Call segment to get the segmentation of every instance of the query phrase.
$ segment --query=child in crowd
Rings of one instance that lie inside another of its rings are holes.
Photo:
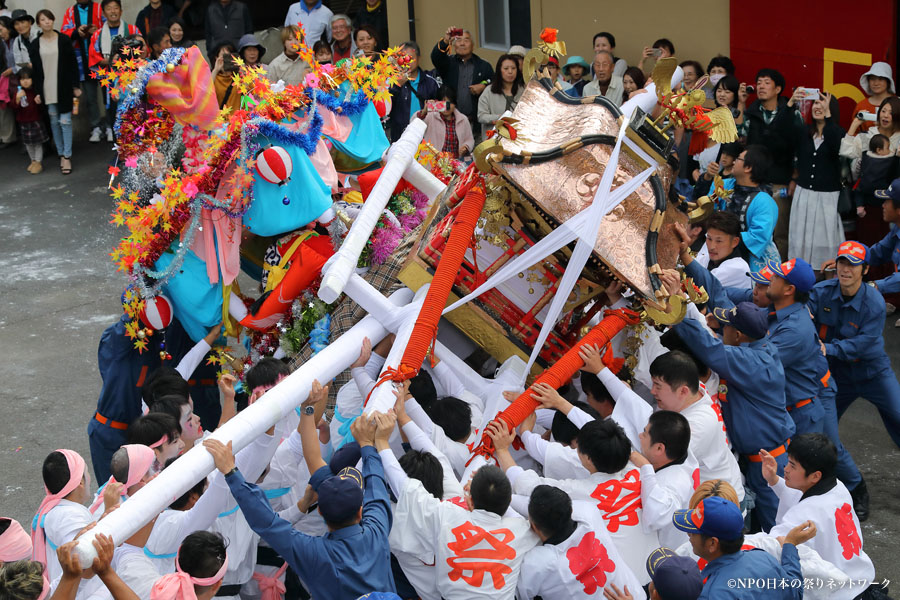
[[[332,63],[333,57],[333,52],[329,43],[324,40],[318,40],[313,47],[313,51],[317,62],[321,64],[328,64]]]
[[[454,158],[466,157],[474,148],[474,139],[471,126],[466,116],[456,109],[456,91],[446,86],[442,86],[438,92],[438,99],[444,103],[442,110],[437,111],[425,109],[418,114],[426,122],[425,142],[429,143],[441,152],[447,152]]]
[[[889,232],[889,225],[882,217],[881,207],[883,200],[875,196],[876,190],[887,189],[898,173],[898,157],[890,150],[890,139],[881,133],[871,136],[868,149],[862,156],[860,161],[855,161],[853,199],[858,219],[855,239],[869,246],[881,241]]]
[[[20,136],[31,160],[30,164],[27,168],[28,172],[35,174],[42,172],[43,146],[50,139],[43,121],[39,104],[33,84],[33,71],[31,67],[22,67],[19,72],[19,86],[15,97],[14,108],[16,121],[19,125]]]

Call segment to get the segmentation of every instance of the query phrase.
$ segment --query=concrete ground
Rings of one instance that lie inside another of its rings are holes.
[[[118,300],[125,281],[107,257],[123,232],[108,224],[113,205],[106,189],[108,164],[113,155],[108,144],[75,143],[73,175],[61,176],[56,157],[45,158],[45,173],[34,176],[24,171],[29,160],[14,147],[0,151],[0,181],[5,181],[0,199],[0,343],[3,353],[0,368],[2,411],[0,418],[0,515],[14,517],[27,527],[42,497],[41,464],[47,453],[57,448],[71,448],[89,458],[86,427],[95,407],[101,381],[96,366],[96,351],[101,332],[119,317],[121,309]],[[841,422],[841,436],[865,475],[872,498],[872,517],[863,525],[864,548],[875,563],[878,579],[900,580],[900,508],[900,478],[896,475],[900,453],[888,436],[875,408],[860,400],[852,406]],[[896,318],[889,318],[884,337],[896,371],[900,365],[900,332],[892,326]]]

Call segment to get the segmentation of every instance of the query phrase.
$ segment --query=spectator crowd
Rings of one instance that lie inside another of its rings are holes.
[[[835,98],[790,85],[774,64],[741,83],[728,56],[683,61],[680,91],[703,90],[708,108],[726,107],[734,117],[739,141],[721,144],[675,128],[676,191],[690,201],[710,200],[712,212],[704,221],[673,228],[684,273],[707,291],[708,301],[671,328],[646,328],[636,367],[612,372],[600,347],[581,346],[582,371],[559,390],[539,383],[530,392],[540,407],[516,428],[496,418],[480,429],[490,404],[444,361],[428,361],[419,374],[395,390],[396,404],[386,413],[361,414],[394,341],[364,342],[334,405],[329,405],[330,382],[316,382],[298,409],[240,451],[207,436],[291,374],[286,362],[266,357],[251,367],[241,386],[227,373],[203,396],[191,392],[220,328],[192,346],[172,333],[166,343],[177,367],[140,368],[120,322],[103,332],[98,355],[104,387],[88,429],[95,487],[84,458],[67,448],[48,453],[40,473],[46,493],[30,526],[0,517],[0,598],[23,600],[278,598],[562,599],[577,598],[689,600],[699,598],[887,598],[864,546],[862,523],[870,516],[867,482],[839,437],[838,419],[858,397],[875,405],[892,440],[900,447],[900,387],[884,347],[883,330],[893,294],[900,292],[900,178],[900,105],[890,65],[877,61],[859,79],[867,97],[855,107],[849,131],[841,127]],[[121,0],[78,0],[60,19],[47,9],[0,16],[0,51],[7,67],[0,77],[0,142],[22,141],[32,173],[41,173],[45,142],[52,140],[63,174],[72,171],[72,115],[82,109],[89,120],[91,142],[114,141],[115,102],[90,75],[132,46],[155,58],[172,46],[190,47],[184,12],[161,0],[151,0],[133,23],[124,22]],[[426,123],[425,142],[462,159],[523,96],[525,47],[513,46],[492,65],[477,55],[471,32],[451,26],[430,50],[432,72],[420,67],[422,48],[412,40],[400,47],[410,60],[405,76],[392,87],[384,127],[394,142],[416,116]],[[297,52],[297,25],[320,62],[376,56],[388,46],[386,0],[367,0],[356,15],[334,14],[319,0],[291,4],[281,33],[282,51],[273,58],[255,35],[248,6],[237,0],[214,0],[206,11],[205,41],[219,107],[240,108],[240,95],[233,92],[234,57],[263,68],[272,83],[301,84],[309,68]],[[676,54],[673,42],[663,38],[644,48],[636,66],[617,56],[613,33],[594,35],[590,57],[551,58],[540,74],[560,93],[617,107],[646,89],[654,62]],[[125,541],[97,535],[93,564],[83,564],[75,548],[80,537],[198,444],[211,454],[217,468]],[[494,445],[494,460],[470,472],[470,452],[486,433]],[[659,277],[671,295],[683,294],[680,273],[664,270]],[[629,303],[614,282],[599,300],[616,309]],[[503,393],[509,402],[521,388]]]

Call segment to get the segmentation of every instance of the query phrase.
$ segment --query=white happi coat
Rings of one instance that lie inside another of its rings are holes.
[[[770,486],[779,498],[779,505],[775,525],[769,533],[773,536],[783,536],[796,526],[810,519],[816,524],[816,536],[804,544],[818,552],[820,556],[845,572],[853,582],[874,580],[875,570],[872,561],[864,551],[860,524],[853,508],[853,502],[849,492],[839,480],[830,491],[801,499],[803,492],[787,487],[782,477],[774,486]],[[860,587],[849,587],[832,590],[833,598],[840,600],[853,598],[865,589]]]
[[[700,481],[719,479],[726,481],[736,490],[739,500],[743,500],[745,494],[737,461],[729,446],[725,432],[724,426],[716,412],[708,394],[704,393],[702,398],[681,411],[682,415],[688,420],[691,431],[690,450],[699,463]]]
[[[399,496],[395,512],[393,529],[403,532],[403,538],[395,543],[392,535],[392,547],[416,556],[424,562],[434,559],[437,589],[444,600],[470,600],[474,598],[489,598],[493,600],[513,600],[523,558],[537,544],[538,538],[531,530],[528,520],[517,517],[504,517],[482,510],[469,511],[451,502],[440,501],[427,492],[418,480],[408,478]]]
[[[516,596],[520,600],[530,600],[538,595],[545,600],[575,600],[602,597],[603,589],[613,583],[622,591],[626,585],[635,600],[641,600],[646,597],[640,583],[623,559],[606,530],[606,525],[598,512],[590,504],[575,502],[573,506],[573,519],[579,524],[571,536],[560,544],[550,545],[538,545],[526,555],[519,578]]]

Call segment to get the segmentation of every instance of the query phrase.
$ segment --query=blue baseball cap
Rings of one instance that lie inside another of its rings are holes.
[[[795,286],[796,290],[802,293],[807,292],[813,288],[816,282],[815,274],[813,269],[806,261],[801,258],[795,258],[783,263],[771,260],[767,264],[768,268],[775,274]]]
[[[747,275],[756,283],[764,285],[769,285],[771,281],[773,275],[773,271],[767,266],[763,266],[759,271],[753,272],[748,272]]]
[[[889,187],[887,189],[877,190],[873,193],[875,197],[883,200],[890,199],[896,202],[900,202],[900,178],[893,180]]]
[[[688,557],[679,555],[669,548],[662,547],[653,551],[649,556],[646,563],[646,568],[657,592],[663,600],[696,600],[702,591],[703,583],[700,571],[695,561]]]
[[[673,515],[673,525],[678,529],[687,533],[695,533],[717,538],[726,541],[733,541],[739,539],[743,533],[744,518],[738,506],[732,502],[720,497],[712,496],[704,499],[693,509],[675,511]]]
[[[714,317],[723,324],[731,325],[752,339],[757,340],[764,338],[768,331],[768,323],[766,311],[752,303],[748,302],[742,302],[730,309],[719,308],[715,308],[713,312]]]
[[[347,467],[320,484],[317,490],[319,509],[324,519],[331,523],[341,523],[346,521],[356,514],[362,505],[363,499],[363,477],[360,471],[353,467]]]
[[[868,260],[868,248],[863,244],[856,241],[849,240],[842,243],[839,247],[837,255],[838,259],[843,258],[854,265],[865,264]]]

